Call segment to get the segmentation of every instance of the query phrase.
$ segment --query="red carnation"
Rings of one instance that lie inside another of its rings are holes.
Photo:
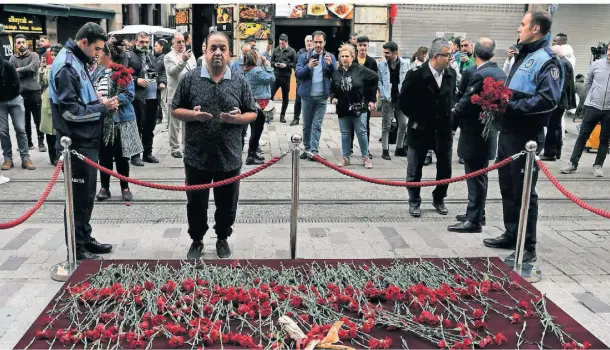
[[[184,344],[184,340],[182,336],[172,336],[169,340],[169,346],[173,348],[176,348],[180,347]]]
[[[44,331],[40,330],[37,330],[36,333],[36,338],[41,339],[50,339],[51,335],[51,331],[52,330],[48,329]]]
[[[445,341],[446,340],[440,340],[437,344],[437,346],[441,349],[443,349],[447,347],[447,345]]]
[[[484,316],[484,312],[480,309],[475,309],[473,313],[473,317],[476,319],[480,319]]]
[[[507,342],[507,338],[501,333],[499,333],[495,335],[494,339],[497,345],[502,345],[502,344]]]
[[[522,319],[521,320],[521,315],[517,313],[514,313],[511,318],[511,323],[513,324],[520,323]]]

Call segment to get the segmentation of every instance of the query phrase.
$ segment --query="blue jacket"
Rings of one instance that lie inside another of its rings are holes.
[[[118,96],[119,107],[113,118],[114,122],[116,123],[135,120],[135,110],[132,104],[135,96],[135,89],[134,78],[132,80],[127,88],[121,89]],[[111,71],[107,70],[102,67],[102,68],[95,71],[92,75],[92,79],[94,87],[98,88],[97,87],[101,79],[105,74],[110,81]],[[109,81],[111,85],[113,83]]]
[[[275,82],[274,68],[270,67],[264,67],[257,66],[249,70],[243,72],[245,79],[249,82],[250,86],[254,99],[271,99],[271,84]]]
[[[565,73],[561,63],[555,54],[550,48],[548,40],[542,39],[535,42],[522,45],[509,74],[506,84],[513,94],[511,98],[505,114],[500,119],[500,129],[505,132],[534,137],[540,133],[547,124],[550,116],[557,107],[560,101]]]
[[[381,60],[378,64],[378,72],[379,78],[378,87],[381,100],[391,102],[391,94],[390,77],[390,73],[387,60]],[[402,57],[398,57],[400,63],[399,82],[398,90],[400,91],[404,81],[407,73],[411,68],[410,61]]]
[[[241,72],[242,70],[243,60],[243,56],[240,55],[231,65],[231,69],[234,71]]]
[[[312,71],[308,65],[310,57],[315,53],[313,51],[299,55],[297,65],[295,71],[295,76],[300,82],[296,93],[302,98],[309,98],[310,96],[312,84]],[[326,60],[322,57],[321,61],[324,78],[325,91],[327,98],[330,94],[332,73],[336,70],[337,64],[336,58],[333,54],[329,54],[331,57],[331,64],[330,66],[326,64]],[[323,52],[322,56],[323,56],[327,53]]]

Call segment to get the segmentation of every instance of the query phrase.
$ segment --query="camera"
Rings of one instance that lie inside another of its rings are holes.
[[[593,57],[593,61],[600,59],[607,54],[608,46],[603,42],[599,42],[597,46],[595,47],[591,47],[591,53]]]

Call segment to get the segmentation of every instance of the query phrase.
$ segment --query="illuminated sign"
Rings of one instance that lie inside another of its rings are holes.
[[[43,26],[41,21],[38,17],[21,15],[17,14],[12,14],[2,13],[0,16],[0,22],[4,27],[5,32],[15,32],[44,34]]]

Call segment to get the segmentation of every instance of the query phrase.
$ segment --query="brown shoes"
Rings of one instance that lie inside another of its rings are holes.
[[[0,170],[5,170],[3,171],[9,170],[15,166],[11,160],[5,160],[0,168]]]
[[[31,160],[28,159],[28,160],[22,162],[22,168],[24,169],[31,170],[35,170],[36,168],[31,161]]]

